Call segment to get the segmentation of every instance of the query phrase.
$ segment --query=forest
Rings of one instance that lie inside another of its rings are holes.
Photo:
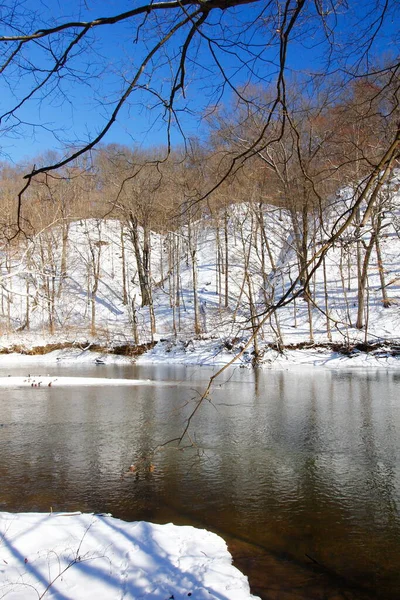
[[[397,81],[378,77],[360,80],[342,90],[333,108],[321,97],[318,107],[299,90],[291,100],[291,127],[281,135],[278,122],[263,130],[268,117],[269,96],[265,90],[253,90],[259,97],[257,112],[241,102],[215,110],[208,122],[208,140],[190,139],[186,148],[176,149],[165,157],[165,148],[142,149],[115,144],[104,145],[53,173],[38,174],[24,196],[19,225],[22,231],[15,236],[15,215],[23,169],[3,162],[1,169],[2,194],[1,315],[3,334],[31,332],[51,336],[57,333],[105,337],[110,343],[115,335],[136,346],[166,337],[187,340],[194,336],[217,336],[225,346],[239,345],[254,332],[254,355],[258,357],[264,344],[280,348],[288,344],[336,342],[340,345],[398,343],[394,328],[399,308],[400,171],[396,152],[385,164],[375,166],[374,187],[365,186],[377,159],[396,136],[398,115]],[[36,165],[58,158],[46,153],[35,160]],[[242,154],[256,139],[251,159]],[[349,227],[345,224],[353,210],[357,214]],[[267,112],[258,110],[263,100]]]
[[[2,14],[4,59],[0,74],[8,90],[0,120],[3,146],[1,169],[1,328],[8,345],[16,339],[80,338],[115,345],[118,338],[128,345],[152,344],[164,338],[185,344],[196,338],[216,338],[225,349],[250,347],[255,360],[270,346],[280,351],[290,345],[336,344],[343,349],[389,344],[397,352],[399,289],[399,64],[396,55],[396,3],[372,3],[367,6],[313,2],[265,3],[246,1],[196,3],[189,0],[181,5],[165,1],[94,19],[91,4],[80,5],[81,19],[31,9],[30,4],[5,3]],[[55,142],[28,158],[14,160],[6,154],[16,140],[35,140],[45,132]],[[142,117],[148,135],[158,122],[164,133],[159,142],[145,142],[145,134],[108,136],[114,125],[127,128]],[[79,92],[96,115],[96,130],[79,131],[79,118],[88,110],[79,103]],[[128,51],[133,39],[137,54]],[[301,68],[296,53],[305,61]]]

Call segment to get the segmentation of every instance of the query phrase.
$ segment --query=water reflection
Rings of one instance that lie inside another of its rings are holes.
[[[165,448],[156,455],[154,472],[142,471],[135,477],[121,477],[128,467],[160,444],[179,435],[209,375],[205,369],[140,367],[128,368],[103,368],[90,371],[91,375],[177,381],[174,387],[65,389],[57,388],[12,390],[0,389],[1,423],[0,510],[78,510],[108,511],[122,518],[202,524],[223,533],[249,573],[258,592],[269,598],[324,598],[355,597],[400,598],[399,519],[400,416],[398,403],[400,380],[396,373],[282,372],[236,370],[228,374],[196,416],[191,434],[199,450]],[[50,374],[68,374],[59,366]],[[178,385],[180,381],[191,381],[191,387]],[[77,375],[89,375],[82,368]]]

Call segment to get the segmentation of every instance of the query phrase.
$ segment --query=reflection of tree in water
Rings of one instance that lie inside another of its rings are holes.
[[[364,466],[366,474],[365,484],[368,488],[370,502],[366,507],[366,514],[367,520],[375,523],[380,529],[387,530],[390,535],[394,534],[393,528],[395,527],[397,542],[400,538],[399,517],[397,506],[396,495],[399,491],[396,487],[396,475],[395,471],[396,451],[395,443],[396,437],[395,423],[391,405],[384,396],[379,398],[379,404],[385,405],[385,418],[383,424],[379,418],[380,407],[374,394],[373,381],[367,376],[362,383],[363,386],[361,408],[362,428],[361,432],[362,450],[364,457]],[[381,444],[384,438],[385,445]],[[379,426],[382,431],[377,431]]]
[[[381,579],[379,586],[384,597],[395,589],[400,590],[398,575],[399,563],[397,556],[399,533],[399,524],[396,500],[399,492],[395,480],[396,442],[395,432],[396,422],[389,402],[382,408],[383,399],[377,396],[384,388],[375,377],[344,377],[340,374],[338,382],[333,380],[333,393],[330,402],[337,402],[344,393],[344,400],[331,416],[334,426],[333,431],[329,426],[323,431],[322,426],[327,424],[327,414],[322,418],[320,424],[316,423],[317,411],[323,408],[323,403],[316,401],[315,393],[310,395],[310,409],[306,412],[308,419],[306,440],[322,441],[321,446],[315,445],[311,448],[312,455],[305,459],[301,483],[302,489],[310,504],[305,526],[311,528],[310,543],[314,545],[315,557],[319,562],[348,579],[376,589],[377,571]],[[334,432],[339,424],[342,430]],[[329,440],[332,430],[335,436]],[[344,415],[339,414],[344,407]]]

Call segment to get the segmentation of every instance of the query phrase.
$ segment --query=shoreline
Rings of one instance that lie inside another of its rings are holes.
[[[26,364],[93,365],[135,365],[140,366],[161,365],[200,366],[220,368],[230,362],[241,349],[240,344],[234,345],[220,340],[210,339],[172,340],[163,339],[155,343],[137,346],[126,344],[104,345],[88,342],[84,343],[66,342],[27,346],[13,344],[0,348],[0,365]],[[286,370],[301,367],[335,369],[376,369],[387,370],[400,369],[400,344],[379,342],[366,344],[358,342],[351,345],[345,344],[319,342],[314,344],[302,342],[297,344],[290,344],[278,350],[274,344],[264,345],[257,359],[252,351],[245,352],[232,366],[246,369],[259,368]]]

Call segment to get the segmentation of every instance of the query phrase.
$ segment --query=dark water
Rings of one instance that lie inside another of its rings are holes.
[[[146,458],[155,447],[179,435],[211,372],[204,369],[144,367],[46,368],[46,373],[84,376],[150,378],[159,382],[152,386],[139,387],[12,389],[0,389],[0,510],[23,511],[76,510],[109,512],[123,519],[196,524],[218,532],[226,539],[239,567],[249,575],[252,591],[268,599],[400,598],[400,373],[303,371],[287,372],[232,370],[196,415],[190,433],[197,448],[160,450],[151,460]],[[138,474],[121,478],[132,463],[138,464]],[[6,371],[13,374],[27,374],[25,368]],[[176,381],[176,386],[162,386],[163,381]]]

